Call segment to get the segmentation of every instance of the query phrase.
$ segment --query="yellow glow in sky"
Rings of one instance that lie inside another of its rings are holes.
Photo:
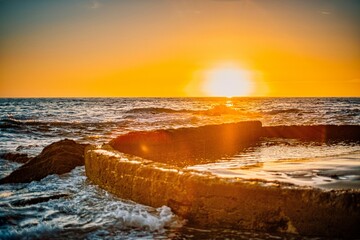
[[[241,69],[233,67],[218,67],[207,72],[203,88],[205,93],[209,96],[226,97],[231,97],[238,96],[238,97],[251,95],[252,91],[252,82],[250,74]]]
[[[360,96],[360,14],[360,0],[330,1],[325,0],[311,1],[296,0],[292,1],[264,0],[218,1],[180,0],[155,1],[151,0],[127,1],[104,0],[90,1],[86,0],[64,1],[17,1],[0,1],[0,97],[159,97],[238,96],[303,97],[316,96]],[[228,62],[232,66],[224,66],[222,62]]]

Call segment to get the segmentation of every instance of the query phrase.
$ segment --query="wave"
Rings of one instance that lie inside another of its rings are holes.
[[[44,122],[33,120],[23,120],[11,118],[3,118],[5,119],[1,119],[0,124],[0,128],[15,127],[17,126],[20,127],[23,125],[36,125]]]
[[[136,108],[126,111],[126,113],[132,113],[143,114],[141,113],[148,114],[153,114],[170,113],[168,114],[177,113],[189,113],[194,114],[209,115],[214,116],[212,115],[233,114],[237,114],[240,112],[237,110],[232,108],[225,105],[217,105],[209,109],[204,110],[200,110],[180,109],[179,110],[168,108],[159,108],[155,107],[143,108]]]
[[[47,121],[25,120],[21,120],[9,118],[5,118],[0,120],[0,129],[13,128],[20,128],[28,126],[41,126],[56,127],[77,126],[85,126],[83,127],[91,126],[95,127],[96,126],[100,126],[119,125],[123,125],[129,122],[129,120],[112,121],[98,122],[81,122],[51,121]]]
[[[118,132],[119,129],[125,129],[134,120],[126,119],[116,121],[100,122],[61,122],[53,121],[55,122],[47,121],[25,121],[10,119],[2,119],[0,122],[0,132],[4,133],[3,137],[11,139],[14,137],[30,138],[27,136],[34,136],[47,139],[60,138],[70,138],[81,139],[92,142],[101,140],[109,136],[113,131]],[[29,144],[33,146],[33,143]]]
[[[232,108],[225,105],[217,105],[207,110],[199,111],[197,112],[200,114],[215,116],[226,114],[237,114],[241,113],[241,112],[237,110]]]
[[[340,115],[346,117],[353,117],[360,116],[360,109],[354,108],[356,109],[341,109],[336,111],[330,112],[332,111],[327,111],[326,114],[331,114]]]
[[[184,113],[193,112],[192,110],[180,109],[182,110],[177,110],[169,108],[164,108],[150,107],[148,108],[136,108],[126,111],[126,113],[144,113],[153,114],[170,113]]]
[[[263,112],[266,114],[273,115],[287,113],[300,113],[304,112],[300,109],[295,108],[292,108],[288,109],[279,109],[268,111]]]
[[[268,111],[264,111],[263,113],[271,115],[283,114],[290,113],[288,114],[294,113],[292,114],[307,113],[313,113],[313,111],[309,110],[307,110],[307,111],[296,108],[291,108],[287,109],[277,109]],[[351,117],[356,116],[360,116],[360,109],[354,108],[356,109],[346,109],[332,110],[326,111],[326,114],[329,115],[341,115]]]
[[[26,185],[18,185],[25,191],[16,191],[15,186],[0,186],[0,191],[10,193],[0,199],[0,204],[2,215],[0,230],[0,239],[65,239],[70,237],[81,239],[112,239],[115,235],[125,239],[129,236],[134,239],[143,238],[152,239],[153,234],[164,232],[170,229],[176,229],[182,227],[185,222],[174,214],[169,207],[165,206],[154,208],[119,199],[99,188],[89,183],[85,174],[84,166],[73,169],[70,173],[60,175],[50,175],[40,181],[34,181]]]

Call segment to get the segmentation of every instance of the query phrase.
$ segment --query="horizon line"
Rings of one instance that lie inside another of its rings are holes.
[[[6,97],[0,97],[0,99],[70,99],[91,98],[128,98],[126,99],[135,98],[212,98],[217,99],[215,98],[228,99],[251,98],[360,98],[360,96],[237,96],[233,97],[219,96],[39,96],[27,97],[23,96],[17,97],[8,97],[4,96]]]

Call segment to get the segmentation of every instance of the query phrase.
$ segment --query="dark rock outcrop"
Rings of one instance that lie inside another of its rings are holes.
[[[198,127],[139,132],[134,132],[120,136],[112,140],[109,144],[118,151],[139,156],[143,158],[178,166],[184,166],[202,163],[212,162],[219,159],[224,156],[232,155],[253,144],[259,139],[261,132],[261,121],[250,121],[244,122],[215,125],[210,125]]]
[[[5,153],[0,155],[0,158],[2,158],[6,160],[15,162],[20,163],[24,163],[28,162],[31,158],[26,154],[18,153]]]
[[[45,177],[52,174],[61,174],[66,173],[70,171],[77,166],[84,165],[84,150],[87,145],[85,144],[79,144],[72,140],[65,139],[51,144],[43,149],[41,153],[14,171],[8,176],[0,180],[0,184],[11,183],[23,183],[40,180]]]
[[[360,125],[316,125],[302,126],[277,126],[263,127],[261,132],[262,137],[290,138],[295,138],[304,140],[325,142],[331,140],[359,141],[360,141]]]

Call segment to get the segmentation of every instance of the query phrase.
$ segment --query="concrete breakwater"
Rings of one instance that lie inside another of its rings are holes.
[[[211,162],[223,156],[234,154],[244,148],[256,143],[261,135],[262,125],[260,121],[248,121],[250,122],[233,123],[217,125],[208,125],[195,128],[188,128],[170,129],[147,132],[134,132],[120,136],[112,140],[109,144],[115,149],[121,152],[139,156],[143,158],[177,166],[183,166]]]
[[[360,125],[304,125],[306,126],[301,125],[297,126],[278,126],[262,127],[261,134],[262,137],[292,138],[297,139],[313,141],[320,141],[320,142],[344,140],[345,141],[360,141]]]
[[[167,205],[177,214],[188,220],[191,225],[207,227],[211,226],[238,229],[251,229],[267,231],[275,231],[297,233],[304,235],[351,237],[359,236],[360,232],[357,226],[360,220],[360,193],[355,191],[324,191],[308,188],[301,188],[291,185],[276,183],[271,184],[261,181],[246,181],[238,179],[223,179],[207,174],[186,170],[176,167],[128,155],[112,150],[110,146],[106,146],[105,149],[90,149],[86,152],[85,159],[86,174],[94,183],[124,199],[129,199],[139,203],[155,207]]]
[[[133,133],[120,136],[101,148],[89,147],[85,151],[85,162],[86,174],[93,182],[122,198],[155,207],[166,205],[172,208],[174,212],[188,220],[188,224],[198,226],[208,226],[238,229],[248,229],[296,233],[304,235],[310,235],[340,237],[356,237],[360,235],[360,229],[356,226],[360,221],[360,192],[356,190],[325,191],[312,188],[306,188],[288,184],[275,182],[267,182],[263,180],[223,179],[207,173],[186,170],[181,167],[193,164],[197,161],[203,162],[212,161],[211,156],[218,156],[230,154],[255,143],[268,129],[262,128],[260,122],[241,123],[217,125],[194,128]],[[270,137],[290,137],[288,136],[277,136],[273,133]]]

